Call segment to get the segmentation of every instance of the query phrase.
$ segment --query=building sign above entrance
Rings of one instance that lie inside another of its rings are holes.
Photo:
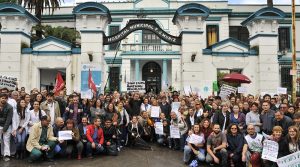
[[[160,28],[158,24],[157,24],[155,20],[130,20],[126,26],[122,30],[115,34],[110,36],[104,36],[104,45],[106,45],[118,42],[125,38],[131,33],[137,30],[149,30],[156,34],[158,37],[167,42],[171,44],[177,45],[181,45],[181,36],[177,37],[169,34]]]

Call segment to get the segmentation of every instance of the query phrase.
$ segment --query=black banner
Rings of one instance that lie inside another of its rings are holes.
[[[156,34],[158,37],[167,42],[171,44],[177,45],[181,45],[181,36],[177,37],[169,34],[160,28],[158,24],[157,24],[155,20],[130,20],[126,26],[120,31],[114,35],[108,36],[104,36],[103,44],[106,45],[110,44],[115,43],[125,38],[131,33],[137,30],[149,30]]]

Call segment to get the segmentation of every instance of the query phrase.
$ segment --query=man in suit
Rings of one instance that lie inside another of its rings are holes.
[[[54,124],[57,117],[61,117],[60,108],[58,102],[54,100],[54,94],[53,92],[49,92],[50,93],[46,95],[47,100],[41,103],[40,108],[41,110],[45,111],[45,112],[51,119],[51,125],[53,125]]]

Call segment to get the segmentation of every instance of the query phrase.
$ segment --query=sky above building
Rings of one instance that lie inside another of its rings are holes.
[[[267,2],[267,0],[229,0],[227,1],[231,4],[266,4]],[[123,1],[128,1],[126,0],[64,0],[64,4],[62,5],[67,6],[75,5],[76,3],[92,1],[98,1],[96,2],[107,1],[114,1],[118,2]],[[274,4],[291,4],[291,0],[274,0]],[[300,0],[295,0],[296,2],[296,4],[300,4]],[[214,0],[205,0],[208,1],[216,1]]]

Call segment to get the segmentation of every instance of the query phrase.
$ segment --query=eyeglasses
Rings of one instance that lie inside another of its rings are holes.
[[[233,129],[238,129],[236,128],[230,128]]]

